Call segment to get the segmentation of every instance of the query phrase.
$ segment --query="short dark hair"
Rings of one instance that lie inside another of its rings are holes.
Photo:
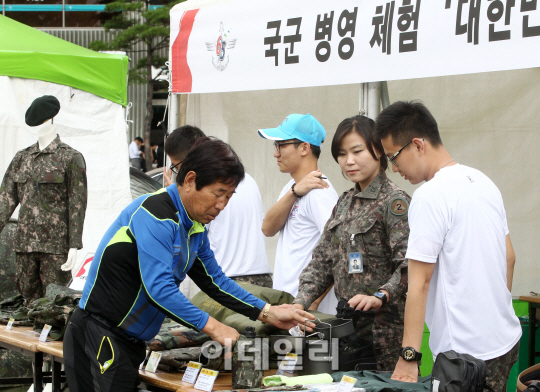
[[[381,169],[386,171],[388,164],[380,138],[375,138],[375,122],[370,118],[360,115],[359,115],[344,119],[338,126],[332,141],[331,150],[332,155],[336,162],[338,162],[338,156],[343,138],[348,134],[352,132],[356,132],[364,139],[367,149],[375,160],[379,159]],[[375,150],[379,153],[380,157],[378,159]]]
[[[321,148],[317,146],[310,144],[310,148],[313,155],[316,159],[319,159],[321,152]],[[287,141],[296,141],[299,143],[294,145],[295,149],[298,149],[299,145],[306,142],[304,142],[298,139],[287,139]]]
[[[165,144],[165,150],[166,154],[178,160],[182,161],[198,139],[207,136],[198,127],[190,125],[184,125],[174,130],[167,138]]]
[[[183,185],[186,174],[191,171],[196,172],[196,189],[199,190],[208,185],[220,182],[236,186],[241,182],[245,175],[244,167],[239,158],[230,145],[214,137],[202,137],[196,140],[184,159],[176,179],[178,185]]]
[[[143,139],[140,137],[135,137],[134,141],[135,140],[136,141],[143,142]]]
[[[442,145],[442,141],[439,132],[436,120],[424,104],[419,101],[398,101],[389,106],[380,113],[376,121],[376,133],[377,139],[385,138],[390,135],[394,144],[403,146],[414,138],[425,138],[435,147]]]

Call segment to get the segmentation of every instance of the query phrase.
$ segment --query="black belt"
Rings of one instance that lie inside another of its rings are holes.
[[[120,328],[112,325],[109,321],[97,315],[82,309],[80,309],[102,325],[103,327],[117,335],[123,339],[135,344],[144,344],[144,342],[130,335]]]

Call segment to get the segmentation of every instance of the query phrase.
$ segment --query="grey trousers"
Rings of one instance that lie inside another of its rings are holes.
[[[140,158],[130,158],[131,166],[132,166],[137,169],[141,170],[142,169],[141,165],[141,161]]]

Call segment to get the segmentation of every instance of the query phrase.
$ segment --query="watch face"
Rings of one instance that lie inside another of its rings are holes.
[[[375,292],[373,295],[378,298],[381,299],[382,299],[382,298],[384,294],[380,292]]]
[[[414,357],[414,351],[411,349],[405,349],[403,352],[403,358],[408,361],[411,361]]]

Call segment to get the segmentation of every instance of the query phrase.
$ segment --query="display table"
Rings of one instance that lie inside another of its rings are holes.
[[[140,370],[139,373],[142,382],[172,391],[185,392],[202,392],[193,388],[195,385],[182,382],[183,373],[160,373],[156,374],[142,370]],[[213,390],[232,390],[232,373],[220,373],[214,383]],[[277,371],[276,369],[273,369],[265,371],[264,376],[274,375]]]
[[[520,300],[528,303],[529,309],[529,331],[528,364],[529,368],[535,364],[535,357],[540,356],[540,352],[536,352],[535,340],[536,324],[537,320],[536,313],[536,309],[540,308],[540,296],[520,296],[519,299]]]
[[[19,327],[13,326],[11,330],[7,330],[5,326],[0,326],[0,347],[29,356],[32,360],[34,372],[32,380],[24,378],[6,379],[1,379],[1,384],[20,382],[33,382],[35,392],[42,392],[43,388],[44,374],[42,370],[43,366],[43,353],[38,348],[39,342],[38,337],[31,333],[33,328],[29,327]]]

